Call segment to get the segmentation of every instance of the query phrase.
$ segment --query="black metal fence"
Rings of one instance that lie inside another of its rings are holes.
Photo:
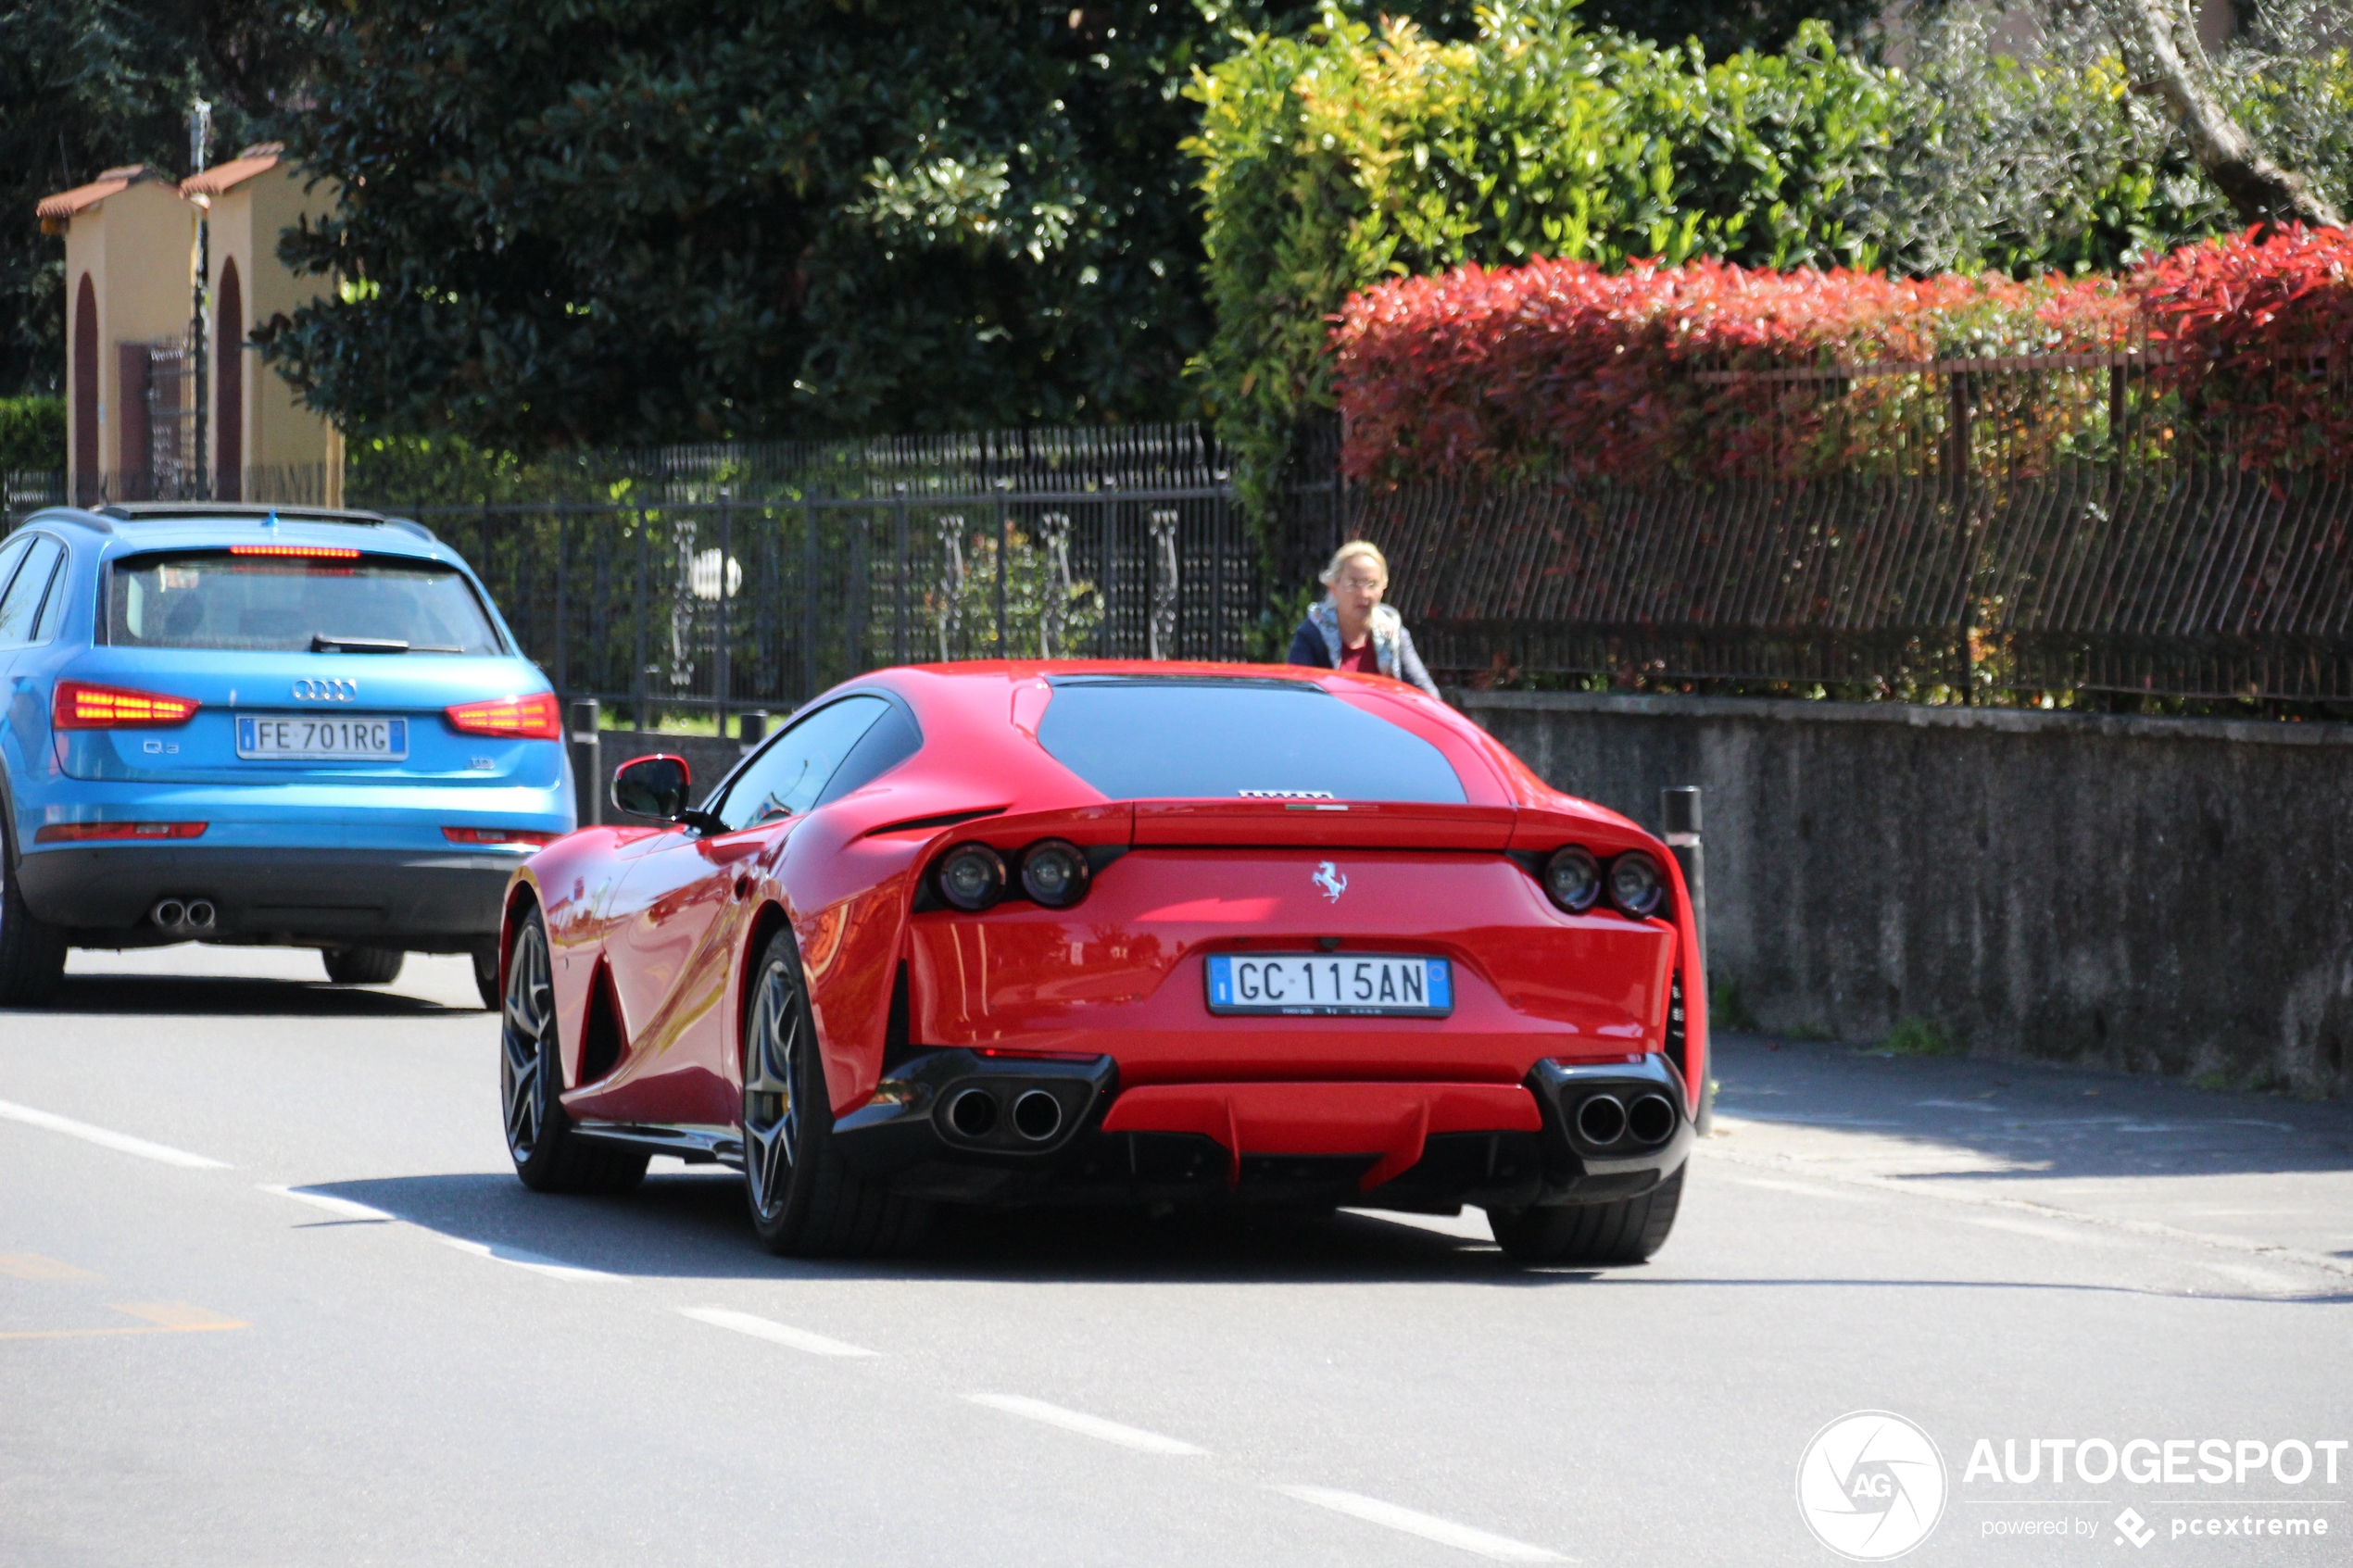
[[[1357,495],[1345,526],[1381,543],[1392,558],[1397,604],[1434,668],[1455,679],[1604,676],[1625,685],[1685,680],[1834,684],[1921,700],[2007,700],[2022,692],[2104,692],[2196,698],[2353,700],[2353,453],[2300,450],[2300,461],[2249,462],[2246,417],[2198,409],[2152,355],[2088,355],[1719,374],[1705,378],[1747,399],[1750,413],[1722,427],[1718,471],[1638,481],[1585,479],[1498,489],[1430,485]],[[2287,364],[2279,372],[2344,386],[2344,365]]]
[[[351,502],[415,515],[465,551],[559,690],[629,705],[640,724],[672,714],[790,706],[865,668],[902,661],[1059,655],[1225,659],[1270,655],[1261,617],[1343,537],[1371,536],[1392,557],[1392,594],[1434,671],[1455,681],[1604,678],[1621,686],[1722,681],[1936,701],[2008,701],[2037,693],[2109,693],[2173,698],[2353,702],[2353,454],[2310,439],[2324,420],[2248,441],[2249,416],[2202,404],[2157,354],[2124,353],[1694,375],[1710,429],[1707,464],[1653,478],[1366,490],[1337,483],[1337,426],[1304,431],[1270,536],[1245,525],[1215,443],[1196,426],[574,453],[531,467],[467,465],[437,454],[353,467]],[[2346,363],[2315,359],[2276,368],[2297,383],[2287,408],[2353,407]],[[51,476],[8,476],[10,521],[62,495]]]
[[[1260,605],[1256,554],[1222,485],[1080,491],[996,490],[857,496],[813,494],[796,499],[409,508],[463,552],[483,576],[523,645],[562,693],[627,704],[642,726],[664,713],[792,708],[839,680],[887,664],[973,659],[1071,657],[1225,659],[1240,659]]]

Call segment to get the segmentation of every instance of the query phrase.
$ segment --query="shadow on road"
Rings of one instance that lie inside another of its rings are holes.
[[[1407,1221],[1348,1211],[1327,1217],[1272,1210],[1203,1210],[1154,1218],[1131,1210],[943,1210],[928,1242],[915,1256],[899,1260],[809,1261],[773,1257],[757,1246],[745,1217],[740,1176],[688,1171],[651,1175],[637,1192],[623,1197],[578,1198],[531,1194],[505,1173],[429,1175],[317,1185],[304,1189],[362,1203],[443,1236],[489,1246],[515,1261],[549,1262],[636,1278],[1100,1284],[1448,1284],[1478,1287],[1547,1288],[1636,1285],[1665,1289],[1755,1288],[1924,1290],[2174,1298],[2178,1292],[2118,1285],[1982,1278],[1694,1277],[1675,1273],[1670,1252],[1660,1266],[1529,1269],[1510,1262],[1482,1236],[1444,1235]],[[2204,1298],[2307,1305],[2353,1302],[2353,1293],[2284,1297],[2217,1291]]]
[[[1949,1150],[1950,1169],[1907,1166],[1905,1175],[1993,1182],[2080,1178],[2353,1172],[2353,1106],[2250,1093],[2203,1091],[2178,1081],[2081,1069],[1961,1058],[1887,1058],[1838,1045],[1779,1042],[1755,1036],[1721,1035],[1716,1039],[1719,1112],[1737,1118],[1895,1140],[1928,1157]]]
[[[298,1016],[337,1018],[392,1018],[423,1016],[459,1016],[479,1010],[452,1007],[420,997],[375,989],[334,986],[326,983],[259,978],[124,974],[69,975],[64,979],[49,1007],[29,1016],[46,1014],[181,1014],[208,1016]]]
[[[625,1276],[1176,1283],[1447,1282],[1529,1287],[1574,1284],[1592,1273],[1530,1272],[1507,1261],[1484,1236],[1460,1236],[1350,1212],[1326,1217],[1270,1210],[1182,1211],[1158,1219],[1135,1210],[942,1209],[924,1248],[906,1260],[816,1261],[772,1257],[758,1246],[746,1220],[741,1178],[729,1173],[655,1173],[636,1193],[616,1198],[533,1195],[506,1174],[453,1174],[354,1181],[305,1188],[361,1203],[444,1235]]]

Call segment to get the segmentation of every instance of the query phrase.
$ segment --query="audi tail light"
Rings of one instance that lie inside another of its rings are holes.
[[[442,831],[448,841],[454,844],[472,846],[537,847],[552,842],[560,835],[553,832],[492,827],[445,826]]]
[[[92,730],[142,727],[166,727],[187,723],[201,705],[194,699],[136,689],[65,680],[57,684],[53,699],[52,725],[57,730]]]
[[[51,823],[41,826],[35,834],[35,843],[190,839],[203,835],[209,823],[200,822],[102,822]]]
[[[458,704],[445,709],[452,726],[463,733],[516,738],[560,739],[561,734],[560,704],[552,692]]]

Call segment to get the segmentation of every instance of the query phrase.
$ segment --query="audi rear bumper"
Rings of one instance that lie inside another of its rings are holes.
[[[88,947],[139,947],[190,940],[286,946],[377,946],[416,951],[464,951],[498,935],[503,890],[523,857],[512,851],[480,853],[370,849],[174,847],[122,844],[27,851],[19,859],[18,876],[26,903],[39,919],[67,928],[69,943]],[[209,901],[216,912],[212,927],[203,932],[156,926],[150,913],[161,899]]]

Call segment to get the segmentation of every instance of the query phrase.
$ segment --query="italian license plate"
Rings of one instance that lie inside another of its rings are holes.
[[[1331,953],[1327,954],[1217,954],[1209,956],[1206,966],[1209,1010],[1218,1014],[1250,1014],[1436,1017],[1452,1011],[1451,963],[1448,960],[1424,957]]]
[[[408,753],[408,721],[402,718],[306,715],[241,716],[236,719],[236,753],[242,759],[400,760]]]

